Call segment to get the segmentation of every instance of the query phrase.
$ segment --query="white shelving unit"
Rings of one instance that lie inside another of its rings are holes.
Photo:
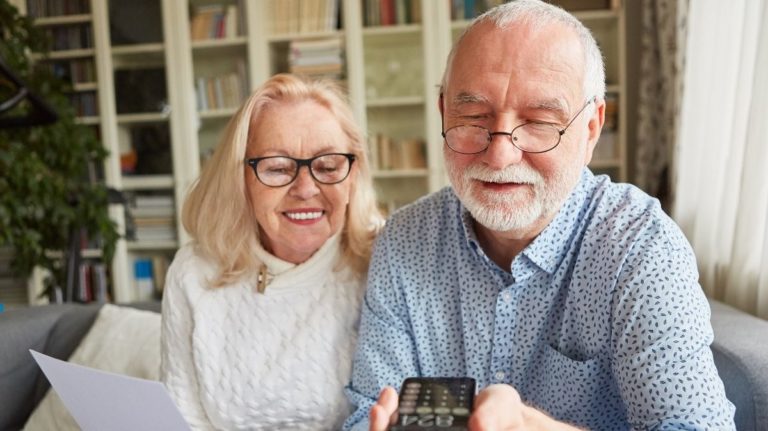
[[[51,59],[94,59],[97,81],[77,84],[76,91],[96,91],[99,114],[81,117],[80,122],[98,127],[101,139],[111,154],[105,165],[105,183],[126,193],[173,196],[175,240],[119,241],[111,271],[115,302],[134,301],[133,263],[137,258],[172,257],[178,247],[189,239],[178,220],[185,193],[198,175],[206,155],[214,148],[225,126],[240,103],[204,108],[196,91],[202,80],[236,74],[243,89],[243,97],[273,74],[288,71],[287,53],[291,42],[333,38],[340,39],[344,50],[343,82],[356,118],[370,140],[383,135],[396,142],[423,142],[423,166],[402,166],[398,169],[374,168],[374,177],[383,208],[389,211],[449,184],[443,167],[439,112],[436,105],[443,70],[451,45],[468,21],[451,21],[449,1],[419,0],[419,20],[398,25],[366,25],[366,0],[338,0],[338,28],[326,31],[277,33],[276,8],[300,4],[301,0],[140,0],[135,7],[151,6],[159,15],[161,40],[132,44],[113,44],[111,32],[118,17],[109,9],[123,0],[90,0],[90,13],[36,19],[37,26],[92,25],[94,47],[52,53]],[[626,180],[626,64],[624,12],[620,5],[593,11],[574,12],[594,33],[605,56],[609,92],[616,100],[616,125],[611,145],[599,145],[591,167],[596,171],[609,173],[616,180]],[[115,71],[159,67],[165,71],[167,108],[144,112],[117,113],[122,101],[116,98]],[[167,155],[170,160],[165,172],[126,174],[120,159],[132,146],[132,130],[147,125],[167,128]],[[195,15],[218,5],[224,10],[237,8],[238,30],[221,37],[200,37]],[[127,220],[121,204],[112,206],[109,213],[124,234]],[[24,11],[26,0],[12,0]],[[140,27],[146,23],[132,22]]]

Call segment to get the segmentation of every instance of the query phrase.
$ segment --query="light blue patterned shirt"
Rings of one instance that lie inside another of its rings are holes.
[[[408,376],[469,376],[477,379],[478,389],[497,382],[513,385],[524,400],[555,418],[592,429],[733,429],[734,406],[727,400],[709,346],[713,339],[708,303],[698,283],[698,274],[692,249],[675,223],[664,214],[657,201],[632,186],[614,183],[585,169],[580,181],[550,225],[513,260],[510,268],[499,268],[480,248],[468,213],[448,187],[394,213],[377,242],[371,266],[352,381],[347,391],[357,409],[344,428],[367,429],[367,412],[384,385],[397,387]]]

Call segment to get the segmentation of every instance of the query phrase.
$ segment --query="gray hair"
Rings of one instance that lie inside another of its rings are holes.
[[[458,46],[469,32],[478,25],[485,22],[491,22],[499,28],[506,28],[514,23],[526,24],[536,29],[552,24],[560,24],[575,31],[581,43],[584,53],[584,76],[583,91],[585,97],[596,96],[598,100],[604,99],[606,90],[605,79],[605,68],[602,55],[595,39],[589,29],[572,15],[560,7],[537,0],[518,0],[502,4],[487,11],[475,19],[462,33],[452,48],[448,57],[441,85],[442,90],[446,89],[448,71]]]

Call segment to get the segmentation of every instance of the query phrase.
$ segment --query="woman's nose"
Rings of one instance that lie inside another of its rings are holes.
[[[297,177],[291,185],[290,193],[294,196],[303,199],[308,199],[314,196],[320,191],[317,183],[312,176],[308,166],[300,166],[298,172]]]

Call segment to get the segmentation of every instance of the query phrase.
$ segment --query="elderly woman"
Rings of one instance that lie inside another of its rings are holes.
[[[371,246],[382,219],[376,207],[364,142],[340,91],[331,82],[311,81],[289,75],[276,75],[254,92],[232,119],[221,142],[184,204],[182,221],[195,241],[179,250],[169,271],[162,306],[162,379],[190,425],[196,429],[297,429],[307,430],[338,429],[351,410],[342,390],[348,382]]]

